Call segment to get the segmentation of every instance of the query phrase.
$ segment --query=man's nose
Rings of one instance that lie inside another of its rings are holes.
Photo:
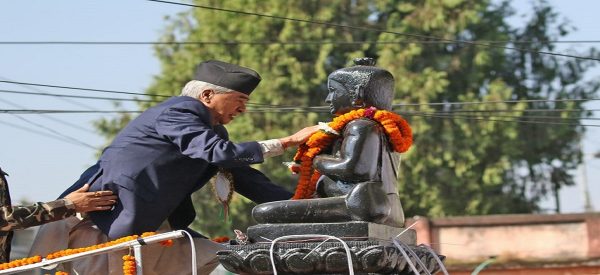
[[[327,103],[331,103],[332,101],[333,93],[329,93],[326,98],[325,101]]]

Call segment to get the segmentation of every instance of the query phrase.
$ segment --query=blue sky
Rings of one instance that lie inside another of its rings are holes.
[[[95,150],[52,138],[46,127],[95,147],[102,147],[104,141],[95,131],[90,122],[99,118],[98,114],[23,115],[19,117],[0,113],[0,167],[10,174],[9,181],[13,200],[45,201],[51,200],[77,179],[82,171],[95,162]],[[183,11],[183,7],[143,1],[105,0],[101,1],[31,0],[33,1],[3,1],[0,5],[0,41],[156,41],[164,25],[164,16]],[[159,64],[149,45],[112,46],[72,45],[0,45],[0,80],[7,80],[136,92],[142,92],[150,83],[153,76],[160,73]],[[559,1],[552,2],[579,30],[565,39],[572,40],[598,40],[600,36],[600,27],[597,23],[597,12],[600,8],[600,2],[585,0]],[[114,108],[111,102],[80,100],[63,100],[50,97],[29,96],[0,93],[0,109],[86,109],[109,110]],[[600,129],[590,129],[584,143],[586,153],[588,182],[595,208],[600,209],[600,160],[592,158],[591,153],[599,151]],[[564,189],[561,193],[561,202],[564,212],[581,212],[583,208],[580,175],[578,185]],[[0,83],[0,89],[24,91],[34,91],[25,87]],[[42,91],[65,94],[69,91],[47,88],[37,88]],[[528,10],[527,1],[517,0],[520,12]],[[33,133],[7,124],[22,126],[42,133]],[[549,208],[553,207],[553,200],[548,200],[542,205]],[[588,77],[599,77],[600,70],[594,70]],[[110,96],[91,93],[77,93],[92,96]],[[133,109],[133,105],[125,103],[124,108]],[[594,108],[600,109],[600,104],[595,104]],[[578,46],[574,49],[581,49],[585,46]]]

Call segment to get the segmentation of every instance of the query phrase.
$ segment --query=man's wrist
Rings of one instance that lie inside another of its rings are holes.
[[[76,208],[75,204],[70,200],[66,198],[63,198],[64,204],[67,209],[70,209],[75,210]]]
[[[258,142],[261,147],[262,152],[264,158],[272,157],[280,155],[284,153],[285,148],[282,143],[280,139],[270,139],[272,140],[258,141]]]
[[[285,138],[282,138],[278,139],[281,144],[281,145],[283,149],[284,150],[288,148],[289,146],[289,139]]]

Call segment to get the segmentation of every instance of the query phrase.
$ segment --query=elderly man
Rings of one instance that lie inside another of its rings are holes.
[[[31,254],[43,254],[60,249],[87,246],[128,235],[157,230],[186,229],[196,216],[190,195],[202,187],[219,171],[230,174],[236,191],[242,195],[258,203],[288,199],[292,196],[290,192],[274,184],[263,174],[248,165],[263,162],[264,158],[281,154],[287,147],[299,145],[317,130],[316,126],[305,128],[290,136],[272,140],[237,143],[229,141],[227,131],[224,126],[246,110],[246,104],[251,93],[262,79],[254,70],[215,60],[199,63],[194,79],[186,84],[179,97],[173,97],[145,111],[127,125],[104,151],[98,163],[86,171],[78,182],[65,192],[75,189],[84,182],[91,182],[91,190],[110,190],[119,196],[119,203],[110,211],[91,213],[88,218],[82,220],[72,219],[46,226],[41,229]],[[157,246],[144,247],[144,274],[189,274],[190,246],[184,241],[176,241],[174,247],[164,249]],[[120,274],[122,252],[104,256],[99,256],[76,262],[64,268],[80,274]],[[200,252],[198,258],[198,272],[208,274],[218,265],[215,253],[221,246],[203,238],[195,238],[196,247]],[[51,239],[65,239],[62,243],[57,241],[47,242]]]
[[[104,151],[97,165],[89,169],[69,191],[88,180],[92,183],[91,190],[110,190],[117,194],[120,201],[112,211],[90,214],[88,219],[80,221],[70,221],[72,225],[54,230],[41,230],[32,252],[44,254],[57,247],[43,243],[44,236],[54,236],[58,231],[70,232],[68,247],[91,245],[104,240],[160,229],[185,229],[196,218],[190,195],[202,187],[219,171],[230,173],[235,191],[258,203],[289,199],[293,194],[274,184],[263,174],[248,165],[263,162],[265,157],[282,154],[285,148],[302,143],[316,130],[316,126],[305,128],[290,136],[272,140],[235,143],[228,140],[228,134],[224,126],[246,110],[245,106],[251,93],[261,80],[259,74],[250,69],[219,61],[206,61],[198,65],[195,79],[186,84],[180,96],[169,99],[147,110],[125,127]],[[145,248],[150,253],[144,253],[144,274],[189,274],[189,245],[183,241],[177,241],[175,247],[164,249],[154,246]],[[70,268],[78,274],[120,274],[120,262],[109,257],[108,262],[97,256],[89,261],[76,262]],[[217,264],[215,252],[221,247],[205,239],[198,238],[194,241],[201,254],[197,262],[199,272],[209,274]]]

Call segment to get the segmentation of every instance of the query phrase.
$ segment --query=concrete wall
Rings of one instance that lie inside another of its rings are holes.
[[[542,270],[551,266],[570,270],[584,266],[592,267],[596,270],[600,269],[600,213],[589,213],[585,214],[527,215],[499,215],[444,218],[430,219],[419,217],[407,220],[407,225],[415,224],[413,228],[417,231],[417,242],[429,244],[441,254],[447,256],[447,262],[451,265],[463,265],[471,263],[471,267],[491,257],[496,257],[498,262],[514,272],[496,274],[519,274],[517,270],[524,272],[534,272],[533,267]]]

